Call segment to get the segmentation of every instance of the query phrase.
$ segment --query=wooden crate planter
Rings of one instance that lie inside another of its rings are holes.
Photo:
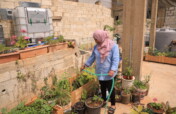
[[[60,44],[53,45],[49,45],[48,48],[48,52],[53,52],[59,50],[64,49],[68,47],[68,44],[66,43],[58,43]]]
[[[20,54],[17,52],[13,52],[15,53],[2,54],[0,56],[0,64],[9,62],[19,60],[20,58]]]
[[[167,57],[163,56],[158,56],[146,55],[145,58],[146,61],[150,61],[155,62],[164,63],[176,65],[176,58]]]
[[[38,47],[25,49],[25,50],[20,51],[20,59],[24,59],[33,57],[45,54],[49,51],[48,50],[47,47],[49,46],[40,46]]]
[[[90,91],[91,89],[91,84],[92,86],[95,82],[95,80],[93,80],[91,81],[79,88],[71,92],[71,101],[73,106],[76,102],[80,101],[81,97],[81,95],[83,92],[83,90]]]

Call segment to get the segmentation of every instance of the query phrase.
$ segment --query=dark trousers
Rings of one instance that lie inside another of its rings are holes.
[[[111,89],[112,84],[112,80],[107,80],[109,81],[99,81],[99,82],[101,86],[101,91],[103,100],[106,101],[107,100],[106,97],[106,90],[108,90],[109,94]],[[111,102],[111,105],[115,105],[115,90],[113,86],[113,90],[110,97],[111,101],[110,99]]]

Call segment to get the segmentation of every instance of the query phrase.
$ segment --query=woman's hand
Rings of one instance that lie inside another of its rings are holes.
[[[87,67],[89,67],[85,65],[83,66],[82,66],[80,70],[82,71],[83,70]]]
[[[112,70],[111,69],[108,73],[108,75],[112,77],[114,75],[114,71]]]

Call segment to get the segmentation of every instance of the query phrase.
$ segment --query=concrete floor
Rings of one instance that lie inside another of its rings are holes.
[[[143,77],[146,73],[147,74],[151,73],[150,90],[149,93],[149,97],[153,98],[155,97],[160,101],[164,102],[169,101],[170,105],[172,106],[176,106],[176,66],[172,65],[163,64],[150,62],[143,62],[143,67],[142,71]]]
[[[150,62],[143,62],[142,73],[143,76],[151,73],[150,87],[149,94],[141,103],[146,104],[153,101],[152,100],[153,98],[157,98],[159,102],[164,102],[169,101],[169,102],[171,106],[176,106],[176,66],[172,65],[163,64]],[[116,109],[115,114],[130,114],[131,109],[131,105],[125,105],[120,103],[116,103]],[[102,108],[101,113],[102,114],[104,114],[104,108]]]

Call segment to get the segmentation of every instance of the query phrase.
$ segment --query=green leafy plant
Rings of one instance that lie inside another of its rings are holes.
[[[37,99],[35,102],[28,106],[25,106],[24,103],[21,103],[16,107],[9,112],[7,113],[10,114],[50,114],[52,112],[53,108],[52,109],[53,105],[51,106],[52,105],[48,105],[47,101],[46,101],[42,99]]]
[[[128,88],[126,88],[122,91],[124,95],[127,95],[131,93],[130,89]]]
[[[56,101],[58,105],[63,106],[64,106],[70,103],[71,99],[71,96],[69,91],[64,90],[60,89],[61,90],[57,90],[58,100]]]
[[[28,46],[26,45],[30,42],[24,37],[26,36],[21,36],[17,38],[17,42],[15,43],[15,47],[17,47],[21,49],[23,49]]]
[[[48,36],[48,37],[44,39],[44,41],[46,44],[53,45],[58,43],[65,42],[64,37],[61,35],[57,37],[52,36]]]
[[[131,66],[127,66],[129,67],[126,67],[123,73],[123,75],[127,77],[127,79],[131,79],[133,76],[133,70]]]
[[[160,103],[152,102],[154,103],[149,103],[151,107],[157,110],[163,109],[163,105]]]
[[[103,99],[100,97],[96,95],[94,95],[92,99],[92,102],[103,102]]]
[[[167,52],[162,52],[158,50],[155,48],[156,49],[149,48],[148,54],[154,56],[161,56],[172,57],[176,57],[176,52],[171,52],[165,51]]]
[[[74,80],[72,84],[73,88],[73,91],[87,83],[93,79],[93,78],[86,75],[82,75],[78,77],[77,76],[76,80]]]
[[[122,23],[122,21],[120,20],[116,20],[115,23],[115,25],[121,25]]]
[[[113,31],[116,29],[108,25],[105,25],[104,28],[104,30]]]
[[[6,45],[0,44],[0,54],[11,53],[9,52],[14,52],[12,48],[10,47],[8,47],[4,46]]]
[[[147,88],[146,84],[142,81],[138,80],[135,80],[133,83],[134,86],[139,89],[147,89]]]
[[[70,82],[66,79],[61,79],[63,80],[59,80],[56,84],[56,86],[57,88],[69,91],[71,91],[71,89]]]
[[[85,102],[84,101],[87,99],[87,91],[85,90],[84,89],[81,95],[81,101]]]

